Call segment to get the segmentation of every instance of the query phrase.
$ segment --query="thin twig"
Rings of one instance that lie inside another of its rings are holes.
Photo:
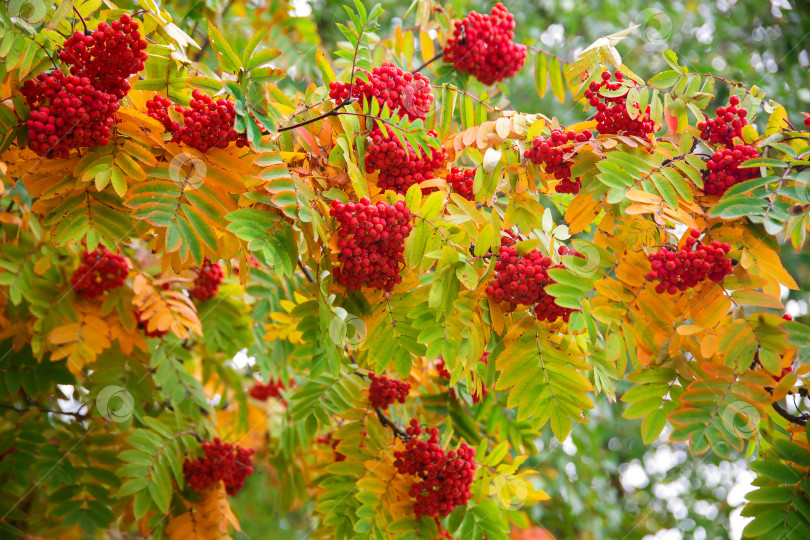
[[[796,416],[789,413],[777,402],[774,402],[772,405],[773,409],[781,416],[790,422],[797,425],[802,426],[807,426],[808,417],[807,413],[802,413],[801,416]]]
[[[562,64],[566,65],[570,65],[570,62],[558,56],[543,49],[529,45],[527,48],[532,51],[555,59]]]
[[[420,71],[435,61],[439,59],[443,56],[444,52],[445,51],[441,50],[431,58],[418,67],[413,70],[413,73],[416,73]]]
[[[395,436],[403,440],[407,440],[411,438],[409,437],[405,431],[394,422],[386,416],[379,407],[375,407],[374,409],[381,424],[385,427],[391,428]]]
[[[315,279],[310,270],[305,266],[304,266],[302,261],[300,257],[298,259],[298,264],[301,269],[305,275],[305,276],[310,283],[315,283]]]
[[[74,12],[79,18],[84,26],[85,34],[88,34],[88,28],[86,22],[84,18],[74,5],[73,10]]]
[[[305,121],[285,127],[276,129],[278,133],[283,132],[307,125],[331,116],[337,115],[340,110],[341,109],[357,101],[357,98],[347,98],[332,110]]]
[[[73,416],[78,419],[85,419],[89,418],[89,415],[76,412],[65,411],[59,410],[55,410],[37,406],[32,407],[28,409],[18,409],[12,406],[4,404],[0,404],[0,407],[17,412],[18,414],[22,414],[31,410],[37,410],[43,412]]]

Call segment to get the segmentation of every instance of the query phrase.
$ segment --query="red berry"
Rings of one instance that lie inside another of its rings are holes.
[[[260,401],[267,401],[270,397],[280,399],[285,406],[287,405],[286,401],[282,399],[281,390],[287,389],[284,384],[280,379],[271,378],[266,385],[259,381],[255,381],[248,393],[253,398]]]
[[[579,134],[570,130],[565,134],[562,129],[553,129],[548,137],[535,137],[530,148],[525,151],[524,156],[535,164],[543,165],[546,173],[559,180],[555,188],[556,193],[567,193],[578,194],[581,188],[581,181],[578,177],[572,181],[571,163],[565,159],[565,154],[571,151],[572,142],[584,142],[592,138],[592,134],[588,129]]]
[[[213,148],[226,148],[231,142],[235,142],[237,147],[246,147],[248,143],[245,135],[237,133],[234,128],[236,116],[234,102],[226,97],[216,100],[194,89],[189,109],[178,106],[174,109],[183,115],[183,123],[171,122],[166,109],[171,103],[166,97],[156,96],[147,103],[148,114],[162,123],[167,130],[173,133],[172,141],[190,146],[204,153]]]
[[[666,246],[661,248],[657,252],[647,255],[653,270],[646,275],[646,280],[652,282],[659,281],[655,288],[657,293],[676,294],[689,288],[694,288],[701,282],[708,278],[716,282],[722,281],[725,276],[733,272],[733,261],[726,256],[731,247],[725,243],[711,242],[710,246],[705,246],[696,239],[701,236],[700,230],[692,229],[686,239],[685,246],[677,252]]]
[[[206,300],[216,295],[219,286],[223,279],[224,275],[221,265],[218,262],[213,264],[208,258],[205,258],[202,267],[199,268],[194,283],[194,287],[188,292],[191,296],[199,300]]]
[[[394,402],[404,403],[410,391],[411,386],[409,383],[395,379],[389,379],[384,376],[376,376],[374,372],[370,372],[369,375],[371,382],[369,389],[369,400],[373,408],[387,409]]]
[[[213,442],[205,442],[201,445],[206,456],[194,460],[186,459],[183,465],[184,476],[187,484],[194,490],[203,490],[220,481],[224,482],[228,494],[235,495],[243,486],[246,478],[254,472],[251,455],[255,452],[251,449],[247,450],[236,445],[224,443],[217,437]]]
[[[107,145],[110,133],[116,122],[115,112],[119,109],[119,102],[115,95],[101,91],[93,86],[87,77],[65,76],[60,70],[49,73],[43,73],[25,82],[21,88],[21,92],[26,99],[31,112],[27,121],[29,148],[39,155],[49,158],[67,159],[72,149]]]
[[[352,83],[341,83],[334,80],[330,85],[329,96],[338,104],[349,98],[350,90],[353,97],[359,99],[363,103],[367,103],[373,97],[380,103],[381,107],[387,105],[391,111],[402,116],[406,116],[412,121],[418,119],[425,119],[434,100],[429,79],[420,73],[413,73],[407,72],[397,67],[392,62],[387,62],[369,72],[365,70],[360,70],[368,77],[368,83],[359,77]]]
[[[525,46],[513,42],[515,23],[514,17],[499,1],[491,10],[490,15],[483,15],[472,11],[466,18],[455,22],[455,30],[453,36],[449,38],[444,51],[444,61],[454,64],[455,69],[469,73],[487,86],[515,75],[522,67],[525,61],[527,52]]]
[[[128,93],[130,86],[127,79],[144,69],[144,64],[147,59],[146,41],[142,39],[138,31],[139,25],[127,14],[123,14],[119,20],[112,23],[118,29],[114,32],[109,24],[102,22],[91,37],[77,31],[66,39],[59,58],[70,66],[71,74],[80,77],[87,77],[95,88],[121,99]]]
[[[473,189],[474,178],[477,170],[477,168],[460,169],[459,167],[452,167],[446,179],[447,183],[451,186],[454,191],[466,199],[471,201],[475,200]]]
[[[759,168],[740,168],[739,165],[748,160],[760,157],[758,152],[752,145],[738,145],[731,148],[716,151],[707,163],[707,169],[704,173],[704,185],[703,190],[705,194],[721,196],[730,188],[739,183],[758,177],[759,173]]]
[[[369,172],[379,171],[377,185],[383,190],[392,190],[400,194],[405,194],[410,187],[423,181],[434,178],[434,171],[442,167],[445,155],[444,147],[431,148],[431,156],[425,156],[421,150],[415,151],[408,142],[404,149],[398,138],[389,130],[388,137],[384,136],[380,128],[374,128],[369,135],[370,141],[366,149],[365,164]],[[435,192],[435,188],[423,189],[423,193]],[[436,131],[428,131],[429,135],[436,136]]]
[[[415,499],[414,512],[417,517],[424,516],[439,518],[447,516],[456,506],[465,505],[471,496],[470,486],[475,476],[476,464],[474,460],[475,449],[462,442],[456,450],[445,452],[438,442],[438,431],[435,427],[426,432],[427,440],[419,440],[423,432],[416,419],[412,419],[406,433],[410,437],[406,442],[404,451],[396,451],[394,464],[399,474],[406,474],[416,478],[408,493]]]
[[[129,272],[129,265],[126,258],[120,255],[112,253],[103,246],[91,252],[85,252],[82,258],[82,262],[72,276],[71,280],[73,288],[77,295],[83,298],[95,298],[107,291],[123,285]]]
[[[602,75],[602,81],[593,81],[585,95],[591,106],[596,108],[597,131],[601,134],[616,134],[646,137],[656,132],[656,127],[650,116],[650,109],[648,105],[645,111],[641,111],[639,103],[632,103],[628,106],[639,110],[636,118],[632,118],[628,112],[627,93],[616,97],[607,97],[598,93],[603,89],[613,91],[618,90],[623,87],[632,88],[639,88],[638,84],[618,71],[613,74],[606,70]],[[615,81],[611,80],[615,77]]]
[[[359,202],[343,204],[335,199],[329,212],[338,222],[338,246],[341,250],[338,256],[339,267],[334,270],[335,279],[347,289],[358,290],[365,286],[391,291],[397,283],[401,282],[400,271],[400,264],[404,263],[404,244],[412,229],[410,222],[410,213],[403,201],[397,201],[393,206],[380,202],[375,205],[364,196]]]
[[[701,139],[712,144],[719,145],[729,148],[735,147],[734,140],[736,138],[742,139],[742,130],[748,123],[746,119],[747,111],[736,107],[741,102],[737,96],[731,96],[729,107],[718,107],[716,110],[716,117],[708,119],[704,122],[699,123],[700,135]]]

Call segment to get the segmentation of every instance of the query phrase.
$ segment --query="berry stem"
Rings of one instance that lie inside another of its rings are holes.
[[[413,70],[413,73],[417,73],[443,56],[444,52],[445,51],[441,50],[431,58],[418,67]]]
[[[305,121],[285,127],[277,129],[279,133],[290,130],[310,124],[328,117],[338,115],[339,110],[357,101],[357,99],[351,97],[346,99],[338,105],[332,110]]]
[[[527,48],[532,51],[557,60],[559,62],[564,65],[570,65],[570,62],[558,56],[543,49],[529,45],[527,45]]]
[[[394,435],[404,441],[410,439],[403,429],[385,415],[379,407],[375,407],[374,409],[380,422],[384,427],[388,427],[392,429]]]
[[[306,278],[310,283],[314,283],[316,281],[315,280],[310,270],[305,266],[304,266],[302,261],[300,257],[298,259],[298,264],[301,269],[303,272]]]
[[[76,15],[78,16],[82,23],[84,27],[85,34],[89,33],[88,32],[88,28],[86,22],[84,18],[74,5],[73,10]]]

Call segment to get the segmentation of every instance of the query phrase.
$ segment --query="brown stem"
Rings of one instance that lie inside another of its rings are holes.
[[[441,50],[437,53],[431,58],[418,67],[413,70],[413,73],[416,73],[420,71],[435,61],[439,59],[443,56],[444,52],[445,51]]]
[[[528,49],[532,51],[555,59],[562,64],[566,65],[570,65],[570,62],[558,56],[543,49],[537,47],[531,46],[527,46]]]
[[[331,116],[337,115],[339,110],[357,101],[357,99],[351,97],[346,99],[333,109],[332,110],[305,121],[278,129],[277,132],[283,132],[307,125]]]
[[[73,416],[78,419],[83,420],[89,418],[89,415],[84,414],[77,412],[72,412],[59,410],[55,410],[37,406],[27,409],[18,409],[12,406],[4,404],[0,404],[0,407],[17,412],[18,414],[22,414],[30,410],[37,410],[43,412]]]
[[[301,258],[298,258],[298,264],[301,269],[305,275],[305,276],[310,283],[314,283],[315,281],[314,277],[311,272],[307,267],[303,265]]]
[[[391,428],[395,436],[403,440],[407,440],[411,438],[409,437],[405,431],[394,422],[386,416],[379,407],[375,407],[374,409],[381,424],[385,427]]]
[[[79,18],[84,26],[85,34],[88,34],[88,28],[86,22],[84,18],[80,13],[75,6],[73,6],[73,10],[74,12]]]
[[[797,425],[802,426],[807,426],[808,416],[806,413],[802,413],[801,416],[796,416],[789,413],[777,402],[774,402],[772,405],[773,409],[781,416],[790,422]]]

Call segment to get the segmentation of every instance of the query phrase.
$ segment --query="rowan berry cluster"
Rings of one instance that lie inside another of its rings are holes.
[[[281,379],[272,378],[265,384],[256,380],[249,390],[249,394],[251,397],[260,401],[265,401],[272,397],[273,398],[281,399],[281,391],[287,388]]]
[[[740,103],[738,96],[730,96],[728,107],[718,107],[716,110],[716,117],[705,121],[699,122],[697,126],[700,131],[700,138],[709,143],[721,145],[725,147],[735,147],[734,138],[742,139],[742,130],[748,123],[746,119],[747,114],[747,110],[743,108],[736,108]]]
[[[143,319],[140,311],[135,313],[138,328],[143,332],[146,337],[151,338],[161,338],[165,336],[170,330],[161,330],[157,328],[152,331],[148,330],[148,320]]]
[[[179,122],[171,120],[168,110],[173,104],[169,98],[161,95],[155,95],[154,97],[146,102],[147,114],[151,117],[159,121],[163,126],[165,130],[173,134],[179,131],[181,126]]]
[[[810,131],[810,113],[807,113],[803,122],[807,129],[808,128]]]
[[[28,147],[38,155],[50,158],[66,159],[71,149],[83,147],[102,146],[107,145],[112,128],[116,122],[115,114],[119,106],[118,99],[113,95],[95,88],[87,77],[68,76],[56,70],[50,73],[43,73],[23,84],[21,91],[26,100],[31,112],[26,123],[28,130]]]
[[[234,102],[227,98],[213,99],[197,90],[193,90],[189,108],[177,106],[174,109],[183,115],[183,125],[171,121],[168,116],[166,99],[158,95],[147,103],[148,114],[159,121],[173,134],[172,141],[190,146],[204,153],[213,148],[225,148],[232,142],[236,142],[237,147],[243,147],[247,145],[247,138],[235,131],[234,126],[236,115]]]
[[[469,201],[475,201],[475,196],[473,190],[474,179],[477,169],[478,168],[461,168],[453,166],[446,178],[447,183],[451,186],[454,191]]]
[[[419,119],[425,119],[434,100],[429,79],[421,74],[404,71],[391,62],[386,62],[370,71],[360,70],[368,77],[368,83],[359,77],[352,83],[343,83],[336,81],[331,82],[329,96],[338,104],[349,98],[350,90],[353,98],[357,98],[363,103],[368,103],[373,98],[379,102],[381,107],[387,105],[392,112],[407,116],[412,121]]]
[[[121,255],[115,254],[103,246],[91,252],[85,252],[82,257],[82,262],[71,277],[72,286],[77,295],[83,298],[95,298],[107,291],[123,285],[129,272],[129,265],[127,259]]]
[[[21,90],[31,111],[27,122],[29,148],[39,155],[49,158],[66,159],[72,149],[107,145],[112,128],[117,121],[115,114],[119,106],[119,100],[124,97],[130,88],[127,78],[144,68],[146,43],[138,32],[138,24],[126,13],[110,25],[103,21],[94,32],[88,35],[76,32],[66,40],[58,58],[70,66],[71,75],[67,76],[57,69],[50,73],[44,73],[24,83]]]
[[[707,278],[715,282],[721,282],[725,276],[733,272],[733,261],[726,256],[730,250],[730,244],[713,241],[707,246],[696,240],[702,235],[699,230],[691,229],[684,247],[677,252],[667,246],[661,248],[656,252],[648,255],[648,259],[651,263],[653,269],[645,276],[649,282],[659,281],[655,288],[656,292],[660,294],[665,292],[672,294],[694,287]]]
[[[369,400],[372,407],[377,408],[386,409],[395,402],[404,403],[409,394],[411,386],[410,383],[395,379],[390,379],[384,376],[377,376],[374,372],[370,372],[368,376],[371,382],[369,389]]]
[[[627,111],[627,94],[616,97],[607,97],[599,94],[600,89],[615,91],[628,85],[638,88],[638,84],[631,80],[625,81],[624,75],[621,71],[617,71],[613,74],[606,70],[601,76],[602,80],[591,82],[589,88],[584,94],[591,106],[596,107],[597,111],[595,118],[597,122],[597,131],[601,134],[619,134],[645,137],[655,132],[655,125],[650,116],[650,107],[641,112],[638,101],[629,105],[638,109],[638,115],[634,120]]]
[[[527,51],[525,46],[513,42],[515,23],[514,17],[502,3],[498,2],[491,10],[489,15],[472,12],[466,17],[456,22],[453,36],[449,38],[444,51],[444,61],[454,64],[455,69],[469,73],[486,85],[490,85],[516,74],[522,67],[526,58]]]
[[[572,179],[571,163],[565,159],[565,154],[570,151],[569,145],[576,142],[585,142],[592,138],[591,130],[585,130],[578,134],[571,129],[565,132],[561,129],[554,129],[548,137],[535,137],[530,148],[525,151],[524,156],[535,164],[543,165],[546,173],[559,180],[555,188],[556,193],[567,193],[578,194],[581,188],[581,178]]]
[[[721,196],[731,187],[737,184],[758,177],[759,173],[758,168],[742,168],[738,167],[745,161],[759,157],[758,151],[752,145],[742,144],[734,147],[716,151],[706,165],[707,169],[704,173],[704,186],[703,191],[707,194]]]
[[[400,194],[405,194],[410,187],[423,181],[434,178],[434,171],[442,167],[444,162],[445,152],[444,147],[431,148],[431,155],[426,157],[420,149],[417,153],[408,141],[405,148],[392,131],[385,136],[380,128],[375,128],[369,133],[370,141],[366,151],[365,161],[366,169],[370,172],[379,171],[377,183],[382,190],[392,190]],[[435,192],[435,188],[423,189],[423,193]],[[436,136],[436,131],[430,130],[427,135]]]
[[[194,286],[189,292],[190,295],[198,300],[206,300],[216,295],[219,286],[223,279],[224,275],[222,268],[219,262],[213,264],[208,258],[204,258],[203,264],[199,269],[194,282]]]
[[[59,55],[60,60],[71,66],[71,74],[81,77],[87,77],[92,81],[95,88],[121,99],[128,93],[130,86],[127,79],[143,70],[147,56],[146,52],[147,42],[140,36],[138,23],[125,13],[118,20],[111,23],[101,22],[95,31],[87,35],[77,31],[65,40],[63,49]]]
[[[402,200],[391,205],[381,202],[373,205],[368,197],[362,197],[358,203],[351,202],[344,204],[334,199],[329,213],[338,220],[339,226],[338,232],[340,252],[338,258],[340,265],[333,271],[337,282],[349,289],[358,290],[365,286],[381,289],[389,292],[401,281],[400,266],[403,262],[404,242],[411,232],[410,213]]]
[[[419,440],[422,430],[416,419],[412,419],[406,433],[409,438],[405,445],[405,451],[396,451],[394,465],[400,474],[416,476],[419,480],[413,483],[410,489],[410,496],[415,499],[414,512],[416,516],[445,517],[457,506],[466,504],[471,496],[470,487],[475,475],[475,450],[462,442],[457,451],[452,450],[445,452],[438,443],[438,429],[434,428],[427,430],[428,440]]]
[[[201,445],[206,456],[194,460],[186,459],[183,465],[183,471],[186,482],[193,490],[203,490],[222,480],[228,494],[235,495],[243,486],[246,479],[254,470],[251,457],[254,452],[251,448],[247,450],[237,445],[225,444],[217,437],[213,442],[205,442]]]
[[[532,305],[538,302],[544,295],[544,286],[549,283],[547,269],[551,267],[553,263],[552,259],[543,255],[537,250],[533,250],[523,255],[518,255],[516,248],[510,245],[502,245],[499,250],[499,255],[495,267],[495,280],[486,290],[488,295],[497,303],[508,302],[511,310],[515,310],[518,304],[527,305]]]

